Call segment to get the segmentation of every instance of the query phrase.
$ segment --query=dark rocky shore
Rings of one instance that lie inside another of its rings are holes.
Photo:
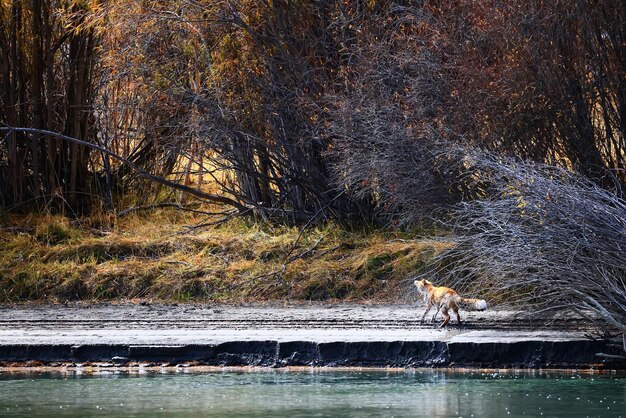
[[[463,324],[440,330],[433,324],[420,324],[418,320],[422,308],[405,305],[328,305],[262,306],[110,304],[88,305],[77,304],[68,306],[3,306],[0,310],[0,366],[83,365],[95,363],[100,366],[165,365],[260,366],[269,367],[302,366],[538,368],[623,368],[623,364],[608,362],[596,356],[598,352],[611,353],[616,350],[606,341],[592,338],[595,330],[590,324],[566,317],[529,321],[520,313],[511,311],[462,312]]]

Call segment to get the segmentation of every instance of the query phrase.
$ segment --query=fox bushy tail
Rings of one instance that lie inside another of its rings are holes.
[[[472,308],[476,310],[481,311],[486,310],[488,307],[487,301],[483,299],[479,299],[467,298],[459,297],[458,301],[463,304],[468,305]]]

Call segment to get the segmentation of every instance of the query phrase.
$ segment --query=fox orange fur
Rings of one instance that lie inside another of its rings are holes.
[[[427,305],[421,320],[422,322],[427,314],[433,306],[437,305],[438,309],[441,309],[445,319],[440,327],[446,326],[450,320],[450,316],[448,312],[450,309],[456,314],[458,323],[461,323],[458,304],[466,304],[477,310],[486,310],[488,306],[484,299],[478,299],[464,298],[460,296],[453,289],[446,287],[436,287],[429,280],[422,280],[415,280],[414,283],[420,293],[422,294]]]

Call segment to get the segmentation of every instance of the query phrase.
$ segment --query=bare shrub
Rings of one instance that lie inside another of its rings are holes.
[[[613,193],[600,187],[591,180],[558,167],[503,158],[480,152],[457,149],[453,151],[446,150],[446,155],[455,157],[456,163],[466,173],[459,180],[472,189],[478,199],[457,204],[446,224],[455,232],[456,247],[432,260],[429,274],[438,273],[441,281],[456,287],[482,291],[487,298],[493,300],[503,299],[532,307],[529,313],[569,310],[587,317],[589,313],[625,333],[626,326],[626,202]]]
[[[453,201],[454,197],[437,165],[436,144],[441,136],[438,129],[445,97],[436,59],[420,42],[418,36],[389,33],[387,41],[367,42],[360,48],[355,48],[353,73],[348,88],[328,98],[331,109],[325,122],[328,135],[334,139],[329,154],[335,182],[348,191],[354,200],[369,203],[379,217],[396,226],[412,225],[422,221],[430,210]]]

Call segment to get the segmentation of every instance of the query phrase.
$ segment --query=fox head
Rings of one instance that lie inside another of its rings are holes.
[[[432,286],[432,284],[430,281],[423,279],[421,280],[414,280],[414,284],[417,288],[420,291],[425,290],[425,289],[428,285]]]

